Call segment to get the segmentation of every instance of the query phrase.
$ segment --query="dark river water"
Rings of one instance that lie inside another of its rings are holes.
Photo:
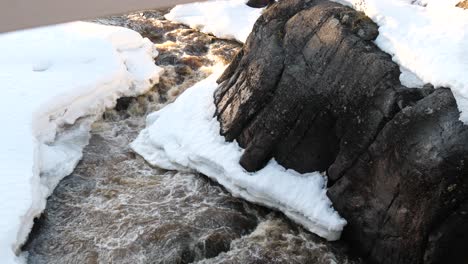
[[[93,125],[91,143],[85,148],[83,159],[71,175],[63,179],[47,202],[47,207],[41,218],[37,220],[29,239],[24,248],[30,263],[232,263],[310,263],[327,264],[360,262],[348,259],[346,247],[339,243],[329,243],[306,231],[279,213],[254,205],[233,197],[223,188],[202,175],[167,171],[149,166],[143,159],[131,151],[129,144],[144,127],[146,115],[165,106],[176,98],[183,91],[210,74],[211,67],[217,63],[228,63],[242,45],[236,42],[218,39],[164,19],[164,10],[145,12],[99,19],[99,23],[129,27],[149,38],[156,44],[160,54],[155,62],[166,70],[159,83],[148,93],[137,98],[121,98],[116,108],[108,111]]]

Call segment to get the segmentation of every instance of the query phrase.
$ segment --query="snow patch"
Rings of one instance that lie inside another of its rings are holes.
[[[213,101],[213,94],[217,86],[216,80],[221,71],[202,81],[187,90],[173,103],[147,117],[147,126],[130,146],[151,164],[165,169],[189,172],[197,171],[218,182],[236,197],[240,197],[252,202],[282,211],[290,218],[306,227],[310,231],[329,240],[338,240],[342,230],[346,223],[332,207],[331,203],[326,194],[326,177],[317,172],[301,174],[295,171],[286,169],[272,159],[264,169],[254,173],[248,173],[238,164],[243,151],[236,142],[226,142],[224,137],[219,135],[220,125],[214,116],[215,108]]]
[[[0,123],[4,126],[0,133],[0,170],[2,174],[0,185],[0,258],[2,263],[23,263],[25,258],[16,256],[20,247],[25,241],[33,224],[33,218],[39,215],[45,207],[46,199],[61,179],[71,173],[81,157],[83,148],[87,145],[90,137],[89,133],[92,122],[107,108],[114,106],[118,98],[124,96],[134,96],[145,92],[158,82],[161,69],[155,65],[153,58],[158,55],[153,44],[136,32],[128,29],[80,22],[4,34],[0,35],[0,80],[2,84],[3,99],[0,105],[1,112]]]
[[[247,0],[217,0],[211,1],[181,5],[174,7],[164,18],[175,22],[182,23],[206,33],[212,34],[219,38],[232,39],[237,40],[244,43],[252,30],[256,20],[260,17],[262,10],[249,7],[245,4]]]

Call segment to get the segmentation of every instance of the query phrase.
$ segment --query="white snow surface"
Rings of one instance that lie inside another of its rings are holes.
[[[453,92],[461,113],[460,120],[467,124],[468,118],[468,11],[455,6],[461,0],[335,0],[339,2],[351,6],[356,9],[364,12],[379,25],[379,35],[375,42],[381,49],[393,56],[393,60],[401,66],[403,73],[401,79],[404,85],[417,87],[424,83],[430,83],[437,87],[449,87]]]
[[[166,14],[165,18],[172,21],[188,25],[190,27],[198,29],[202,32],[212,34],[219,38],[230,39],[237,40],[244,43],[252,30],[255,22],[261,15],[262,9],[249,8],[246,4],[246,0],[215,0],[206,2],[192,3],[183,5],[179,5],[172,9],[170,13]]]
[[[3,99],[0,105],[0,122],[3,126],[0,132],[0,170],[1,174],[0,189],[0,260],[1,264],[20,263],[25,260],[16,256],[32,227],[33,219],[43,211],[47,198],[61,179],[71,173],[81,157],[83,148],[88,144],[90,125],[106,108],[114,106],[116,99],[122,96],[133,96],[146,92],[158,81],[161,69],[155,65],[153,59],[157,54],[152,43],[136,32],[125,28],[105,26],[82,22],[75,22],[66,24],[0,35],[0,78]]]
[[[217,86],[216,80],[220,72],[218,72],[187,90],[173,103],[147,117],[147,126],[132,144],[132,148],[147,160],[152,165],[171,170],[184,171],[196,171],[208,176],[222,185],[235,196],[243,198],[249,201],[282,211],[290,218],[306,227],[310,231],[329,240],[338,240],[342,230],[346,223],[331,206],[331,202],[326,195],[326,177],[317,172],[304,174],[300,174],[295,171],[286,169],[273,160],[268,163],[266,167],[256,173],[248,173],[238,164],[243,151],[236,142],[226,142],[224,137],[219,135],[220,125],[214,116],[215,108],[213,100],[213,94]]]

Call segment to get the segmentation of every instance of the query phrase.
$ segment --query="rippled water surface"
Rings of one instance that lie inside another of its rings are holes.
[[[98,20],[99,23],[125,26],[136,30],[155,42],[161,54],[155,62],[166,70],[159,83],[148,94],[135,98],[122,98],[116,108],[105,113],[102,119],[94,124],[90,144],[84,151],[84,157],[73,173],[62,181],[48,200],[47,207],[42,217],[37,220],[28,242],[24,247],[30,263],[354,263],[345,257],[345,248],[339,244],[327,243],[287,220],[283,215],[245,202],[232,196],[217,184],[198,174],[167,171],[149,166],[145,161],[130,150],[129,144],[144,126],[146,114],[162,107],[173,100],[184,90],[207,76],[212,66],[218,62],[227,63],[241,47],[239,43],[217,39],[181,25],[164,20],[162,10],[112,17]]]

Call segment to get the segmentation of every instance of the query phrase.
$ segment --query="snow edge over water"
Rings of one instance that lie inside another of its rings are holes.
[[[92,123],[101,116],[104,111],[115,106],[118,98],[125,96],[135,96],[147,92],[159,79],[162,69],[154,64],[154,59],[158,54],[153,43],[136,32],[125,28],[106,26],[82,22],[75,22],[66,24],[17,32],[0,35],[3,47],[12,50],[0,66],[7,66],[0,77],[5,78],[8,98],[10,103],[3,106],[11,116],[2,118],[2,123],[8,125],[13,134],[6,132],[6,149],[0,166],[7,177],[1,186],[0,201],[0,255],[3,263],[25,263],[27,254],[18,255],[32,228],[34,218],[39,216],[45,208],[47,199],[61,179],[70,174],[82,158],[82,151],[89,141]],[[29,46],[28,42],[32,42],[30,50],[22,50],[22,44]],[[77,80],[73,82],[68,81],[75,76]],[[10,88],[8,80],[13,80]]]
[[[248,173],[237,163],[243,151],[236,142],[226,142],[224,138],[219,135],[220,125],[214,116],[215,108],[213,101],[213,93],[217,86],[216,79],[220,71],[205,79],[187,90],[173,103],[147,117],[147,126],[131,145],[132,149],[152,165],[166,169],[191,172],[196,171],[205,175],[221,184],[234,196],[281,211],[294,221],[302,225],[310,231],[330,241],[338,240],[346,223],[332,207],[331,203],[326,194],[326,177],[317,172],[302,174],[292,170],[286,169],[273,160],[268,163],[266,167],[256,173]]]

